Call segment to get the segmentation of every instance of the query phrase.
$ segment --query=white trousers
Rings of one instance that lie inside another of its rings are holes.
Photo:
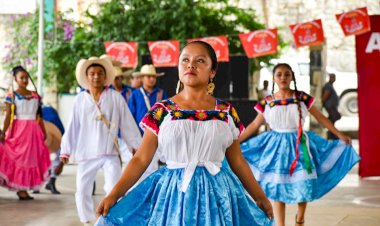
[[[119,179],[121,175],[121,165],[118,156],[102,156],[102,157],[94,159],[82,161],[78,163],[76,182],[76,192],[75,197],[77,208],[78,213],[80,221],[84,223],[90,221],[94,221],[96,218],[94,208],[94,204],[92,194],[94,182],[96,178],[96,174],[99,169],[103,169],[104,175],[104,190],[106,194],[109,194],[112,189]]]
[[[139,180],[134,186],[134,187],[137,185],[147,177],[154,172],[159,169],[158,162],[159,160],[158,153],[156,153],[153,158],[152,161],[144,173]],[[129,149],[125,142],[121,139],[120,140],[119,138],[118,143],[119,141],[120,151],[122,155],[123,162],[127,165],[130,160],[131,160],[133,156],[131,151]]]

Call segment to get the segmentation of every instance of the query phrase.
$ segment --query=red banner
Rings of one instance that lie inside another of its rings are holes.
[[[138,43],[136,42],[105,42],[104,44],[106,51],[107,55],[111,56],[112,60],[120,61],[122,63],[121,67],[128,67],[133,68],[137,66],[138,62],[138,54],[137,49]]]
[[[380,145],[380,124],[375,122],[378,120],[380,113],[380,105],[378,102],[380,90],[379,64],[380,60],[380,15],[376,15],[374,16],[370,16],[371,30],[372,31],[356,36],[356,55],[358,78],[358,95],[359,117],[359,145],[361,160],[359,164],[359,175],[363,177],[374,176],[380,176],[380,153],[379,149]]]
[[[173,41],[162,41],[148,42],[148,44],[153,64],[156,67],[174,67],[178,65],[178,61],[180,52],[180,45],[179,41],[171,40]]]
[[[312,21],[303,23],[294,24],[289,26],[294,40],[296,48],[297,47],[317,45],[323,44],[324,40],[324,37],[322,23],[320,19]]]
[[[239,34],[240,41],[241,41],[246,54],[249,58],[257,57],[272,54],[277,53],[278,39],[277,33],[277,29],[268,29],[264,30],[261,30],[255,31],[248,33],[243,34]]]
[[[345,36],[362,34],[366,32],[370,31],[370,22],[368,13],[366,7],[362,8],[359,8],[345,13],[339,14],[336,15],[336,18],[341,26]]]
[[[220,62],[228,62],[229,60],[229,54],[228,41],[226,36],[216,36],[214,37],[208,37],[200,38],[188,39],[188,42],[199,40],[204,41],[210,44],[214,49],[217,57],[217,61]]]

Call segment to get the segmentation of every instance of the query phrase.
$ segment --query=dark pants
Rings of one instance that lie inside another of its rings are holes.
[[[326,108],[325,106],[325,108],[327,111],[329,116],[328,117],[328,118],[331,122],[334,125],[337,120],[341,119],[341,114],[338,112],[337,107],[332,107]],[[327,139],[338,139],[338,137],[334,134],[332,132],[328,131],[327,134]]]

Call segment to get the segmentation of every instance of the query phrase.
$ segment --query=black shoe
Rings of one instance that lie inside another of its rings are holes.
[[[33,192],[31,193],[36,194],[40,194],[40,191],[38,190],[33,190]]]
[[[26,192],[20,191],[16,193],[19,199],[20,200],[25,201],[29,200],[33,200],[35,198],[31,196],[28,196],[30,195]]]
[[[56,178],[50,178],[49,182],[46,184],[45,189],[50,190],[52,194],[62,194],[56,189],[55,185],[55,182]]]

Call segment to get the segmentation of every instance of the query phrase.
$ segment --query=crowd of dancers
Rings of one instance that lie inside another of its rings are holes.
[[[71,115],[65,131],[61,123],[44,115],[52,115],[43,112],[42,101],[38,93],[27,89],[30,75],[23,67],[17,66],[12,70],[17,87],[6,96],[6,114],[3,129],[0,133],[0,185],[16,192],[20,200],[33,200],[28,191],[38,192],[45,181],[50,180],[45,187],[55,194],[60,194],[55,185],[56,176],[62,171],[63,164],[74,158],[77,163],[75,200],[80,221],[85,225],[237,225],[272,225],[285,226],[285,204],[298,204],[295,226],[305,225],[305,212],[307,203],[320,198],[334,187],[360,159],[351,145],[351,139],[340,132],[314,105],[315,98],[298,89],[292,68],[286,64],[277,64],[273,70],[273,88],[271,93],[263,97],[255,107],[259,115],[244,129],[237,112],[231,104],[213,96],[214,82],[217,77],[217,59],[213,49],[207,42],[193,41],[185,45],[181,52],[178,66],[179,78],[176,95],[169,98],[163,90],[156,87],[156,79],[163,73],[157,73],[153,65],[143,65],[139,72],[123,72],[118,63],[105,56],[83,59],[78,62],[76,69],[76,79],[82,90],[75,98]],[[45,143],[46,134],[43,119],[59,124],[63,136],[57,158],[51,163],[49,150]],[[312,132],[303,130],[303,124],[309,113],[339,139],[327,140]],[[106,195],[95,211],[92,196],[96,174],[101,169],[104,173],[104,190]],[[268,131],[252,137],[262,124],[267,124]],[[122,81],[127,75],[131,80],[131,86],[124,85]],[[128,164],[122,173],[122,162]],[[273,200],[274,209],[269,199]]]

